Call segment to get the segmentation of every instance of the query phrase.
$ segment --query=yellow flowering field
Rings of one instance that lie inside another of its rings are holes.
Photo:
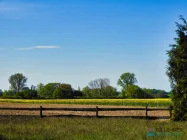
[[[171,99],[167,99],[169,98],[165,99],[0,99],[0,102],[19,103],[38,103],[55,104],[79,104],[86,105],[84,104],[91,105],[116,105],[133,106],[146,106],[146,105],[154,107],[161,106],[168,106],[172,105]]]

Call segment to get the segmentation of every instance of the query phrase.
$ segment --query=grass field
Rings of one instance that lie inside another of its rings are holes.
[[[0,117],[0,139],[5,139],[22,140],[27,139],[27,140],[31,139],[56,140],[144,140],[148,139],[157,140],[161,139],[168,140],[183,140],[187,138],[187,122],[158,121],[154,120],[155,121],[149,121],[138,119],[133,119],[129,118],[125,119],[119,118],[71,118],[45,118],[41,119],[37,117]],[[166,130],[169,136],[147,136],[147,128],[153,128],[157,134]]]
[[[72,104],[89,105],[116,105],[133,106],[145,106],[147,105],[153,107],[158,107],[160,106],[167,107],[171,105],[172,105],[171,100],[172,99],[51,99],[35,100],[17,99],[0,99],[0,102],[17,103],[35,103],[58,104]]]
[[[162,139],[169,140],[182,139],[180,140],[186,139],[187,135],[187,122],[174,122],[167,120],[149,120],[126,118],[98,118],[76,117],[71,118],[65,117],[55,118],[57,117],[45,117],[41,119],[37,116],[33,117],[29,116],[0,116],[0,140],[6,139],[19,140],[27,140],[31,139],[42,140],[137,140],[155,140]],[[145,106],[147,105],[153,107],[163,106],[164,107],[171,105],[170,99],[76,99],[40,100],[6,99],[0,99],[0,105],[6,107],[27,107],[27,106],[31,107],[40,106],[38,105],[53,107],[68,106],[77,107],[97,105],[122,106]],[[169,136],[147,136],[147,129],[152,129],[159,135],[171,135]],[[115,114],[120,113],[124,114],[124,112],[115,112]],[[181,132],[177,132],[179,127]],[[160,133],[166,131],[167,129],[167,133]],[[155,115],[159,115],[158,111]],[[164,114],[160,114],[162,116]],[[145,112],[142,113],[145,114]]]

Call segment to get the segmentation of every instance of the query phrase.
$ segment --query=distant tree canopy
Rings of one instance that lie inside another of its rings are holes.
[[[0,88],[0,96],[4,95],[3,94],[3,92]]]
[[[98,92],[99,96],[102,96],[103,92],[103,91],[105,88],[106,87],[110,85],[110,80],[106,78],[102,78],[104,79],[101,78],[100,79],[96,79],[92,81],[88,82],[90,83],[88,84],[90,89],[95,90]]]
[[[150,97],[159,98],[168,98],[169,96],[169,92],[167,92],[163,90],[153,89],[143,88],[142,90],[146,93],[148,93],[146,94],[152,96]]]
[[[133,73],[125,73],[121,75],[117,83],[120,87],[121,86],[124,90],[130,85],[135,85],[133,84],[137,83],[137,79],[135,78],[135,74]]]
[[[53,93],[53,97],[56,98],[71,98],[73,96],[73,92],[72,88],[70,84],[62,84],[58,87],[57,87]]]
[[[144,98],[145,92],[139,87],[135,85],[130,85],[126,88],[125,93],[127,94],[125,94],[127,98]]]
[[[36,89],[38,93],[44,88],[44,84],[40,83],[36,86]]]
[[[106,78],[99,78],[101,79],[96,79],[88,83],[89,86],[85,86],[87,87],[83,88],[82,93],[83,93],[83,97],[88,98],[102,98],[113,97],[117,96],[117,89],[111,86],[110,85],[110,80]]]
[[[46,86],[40,87],[42,89],[39,89],[38,94],[40,97],[45,98],[52,98],[53,97],[53,93],[60,85],[60,83],[47,83],[49,84],[44,85]]]
[[[70,84],[62,83],[48,83],[45,85],[41,83],[40,83],[36,86],[27,87],[26,84],[27,78],[21,74],[18,73],[11,76],[9,79],[11,86],[10,90],[5,90],[4,93],[1,89],[0,92],[0,97],[3,98],[8,98],[29,99],[37,99],[35,98],[44,99],[63,99],[70,98],[68,99],[75,98],[103,98],[101,99],[110,98],[161,98],[166,97],[166,92],[162,90],[150,89],[142,89],[138,86],[134,85],[137,81],[134,74],[129,73],[125,73],[121,75],[120,79],[118,80],[118,84],[122,86],[122,90],[121,93],[122,97],[119,96],[120,92],[118,92],[116,88],[110,85],[110,80],[107,78],[101,78],[90,81],[87,86],[82,89],[78,86],[78,90],[73,89],[71,85]]]
[[[101,92],[100,93],[100,89],[91,89],[90,87],[86,86],[82,91],[84,99],[85,98],[106,98],[115,97],[119,94],[117,94],[117,89],[111,86],[107,86],[101,90],[103,91]]]
[[[41,82],[40,84],[38,84],[36,89],[38,92],[38,96],[41,98],[75,98],[81,96],[82,96],[82,92],[77,90],[73,90],[73,89],[70,84],[60,83],[49,83],[45,85],[44,86]]]
[[[3,97],[4,97],[8,98],[13,96],[17,93],[15,91],[9,90],[5,90],[3,93]]]
[[[187,22],[181,15],[180,18],[181,22],[182,20],[182,24],[176,23],[177,27],[176,34],[177,32],[177,38],[174,38],[176,44],[170,45],[171,48],[167,53],[169,57],[168,61],[167,72],[166,72],[170,80],[172,91],[172,99],[174,106],[173,110],[174,108],[172,119],[178,121],[182,121],[187,120]]]
[[[18,92],[22,91],[26,86],[27,78],[24,76],[22,75],[24,74],[18,73],[17,74],[11,75],[9,79],[9,82],[11,86],[10,85],[10,90],[14,91],[15,93]]]
[[[16,98],[21,99],[36,99],[38,97],[37,92],[38,91],[34,90],[28,89],[29,90],[24,90],[20,92],[17,92],[15,95]]]
[[[137,78],[136,80],[135,75],[136,74],[132,73],[126,72],[128,73],[123,73],[120,77],[117,83],[117,85],[122,87],[121,94],[120,93],[121,97],[125,98],[123,97],[126,97],[125,93],[126,95],[126,90],[128,86],[133,85],[136,83],[137,83]]]

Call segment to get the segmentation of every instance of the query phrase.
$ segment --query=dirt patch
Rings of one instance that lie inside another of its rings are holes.
[[[58,104],[30,104],[12,103],[0,103],[0,107],[20,108],[24,107],[25,108],[38,108],[41,106],[44,108],[96,108],[96,106],[98,106],[100,108],[139,108],[144,108],[146,107],[132,106],[115,106],[93,105],[76,105]],[[138,110],[134,110],[136,111],[99,111],[99,115],[102,116],[145,116],[145,112],[144,110],[140,111]],[[52,115],[74,115],[91,116],[95,116],[96,113],[94,112],[82,111],[43,111],[43,115],[49,116]],[[36,115],[38,116],[40,112],[39,111],[31,111],[13,110],[15,111],[9,110],[0,110],[0,115]],[[160,117],[165,116],[169,116],[169,111],[148,111],[148,116],[155,116]]]

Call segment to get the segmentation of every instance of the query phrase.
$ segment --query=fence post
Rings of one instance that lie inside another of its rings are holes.
[[[147,112],[148,110],[147,111],[148,106],[147,105],[145,109],[146,113],[146,121],[148,118]]]
[[[96,106],[96,117],[98,117],[98,106]]]
[[[172,111],[173,107],[171,105],[170,107],[170,111],[169,109],[170,113],[170,120],[172,117]]]
[[[42,112],[42,106],[40,106],[40,118],[42,118],[43,117]]]

